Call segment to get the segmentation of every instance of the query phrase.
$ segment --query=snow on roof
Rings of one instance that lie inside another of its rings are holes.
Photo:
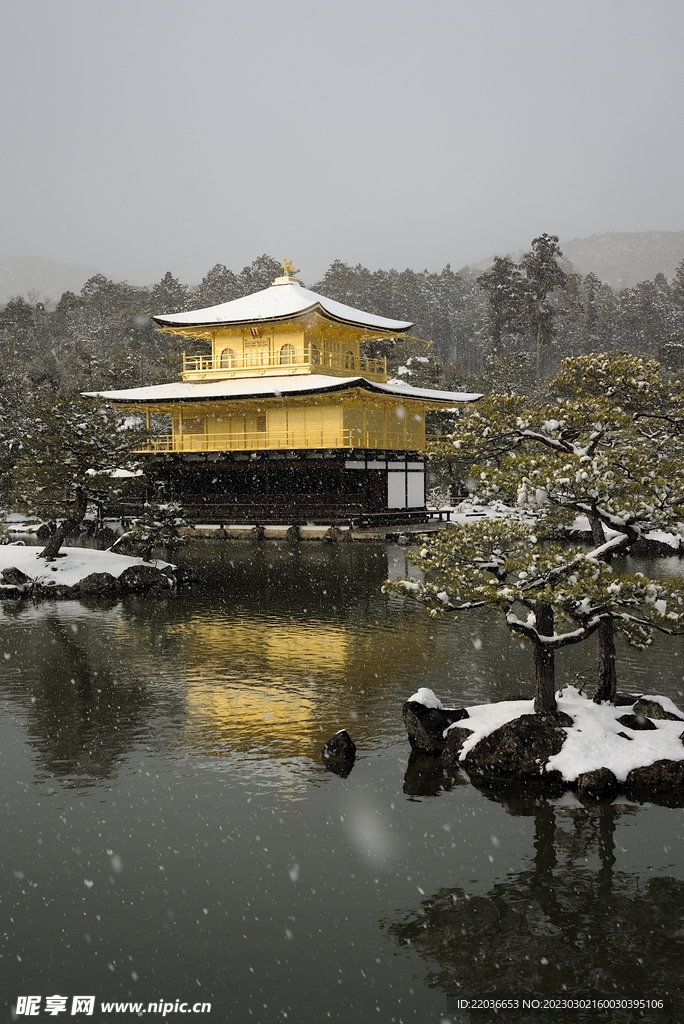
[[[395,320],[362,311],[320,295],[305,288],[292,279],[285,283],[278,283],[258,292],[208,308],[172,314],[161,314],[151,318],[159,325],[172,327],[229,325],[268,321],[288,320],[316,310],[323,316],[336,321],[390,333],[404,333],[412,327],[414,323]]]
[[[85,392],[85,397],[99,397],[110,401],[126,403],[160,403],[190,401],[209,401],[224,399],[241,399],[313,394],[342,391],[357,388],[369,391],[420,400],[437,401],[446,405],[475,401],[483,396],[479,394],[445,392],[413,387],[407,384],[397,382],[382,384],[369,381],[362,377],[343,378],[320,374],[306,374],[241,378],[213,381],[184,381],[152,386],[104,392]]]

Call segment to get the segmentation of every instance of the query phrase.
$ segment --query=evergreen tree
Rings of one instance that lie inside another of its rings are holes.
[[[12,470],[21,453],[22,439],[28,425],[26,408],[23,396],[26,389],[26,380],[17,365],[6,365],[5,371],[0,378],[0,507],[3,507],[10,487]]]
[[[37,324],[36,309],[22,297],[17,297],[9,300],[5,306],[0,312],[0,338],[2,346],[4,360],[12,360],[16,358],[27,361],[34,357],[38,351]]]
[[[492,268],[477,278],[477,283],[487,295],[493,354],[498,353],[506,339],[512,335],[519,335],[524,329],[523,306],[523,279],[521,268],[508,256],[503,257],[495,256]]]
[[[682,260],[676,270],[672,283],[672,298],[679,306],[684,307],[684,260]]]
[[[14,469],[11,499],[13,507],[60,523],[40,555],[51,559],[56,557],[67,535],[77,532],[87,513],[89,502],[95,497],[111,500],[121,487],[121,482],[114,473],[118,470],[134,470],[139,465],[133,450],[142,447],[148,433],[110,406],[77,395],[57,395],[49,399],[33,402],[29,408],[30,426],[23,438],[21,455]]]
[[[552,294],[566,283],[566,275],[557,262],[562,255],[558,242],[559,238],[545,233],[531,242],[531,251],[523,255],[520,266],[525,275],[523,291],[523,311],[536,354],[537,377],[541,377],[542,351],[544,347],[550,345],[554,335],[556,308]]]
[[[240,297],[238,281],[234,273],[221,264],[216,264],[205,276],[198,287],[192,294],[192,304],[198,308],[206,308],[224,303]]]
[[[187,309],[188,288],[184,285],[168,271],[151,290],[150,300],[152,312],[159,315],[181,312]]]
[[[275,278],[282,275],[282,268],[280,262],[265,254],[253,260],[251,265],[245,266],[237,277],[237,291],[240,296],[253,293],[264,289],[270,286]]]
[[[616,574],[597,552],[548,541],[542,545],[537,531],[524,523],[492,519],[483,522],[463,524],[421,538],[421,549],[406,556],[420,568],[421,578],[389,581],[385,585],[386,592],[408,596],[425,604],[432,615],[455,614],[476,608],[491,608],[502,613],[510,633],[529,642],[533,648],[535,693],[534,706],[536,713],[555,712],[555,651],[587,640],[604,622],[619,621],[624,635],[638,648],[647,645],[651,629],[673,632],[684,619],[684,583],[681,579],[653,582],[640,575]]]
[[[552,403],[534,402],[516,395],[494,395],[460,414],[451,442],[452,457],[469,462],[481,492],[529,510],[540,520],[536,531],[566,529],[578,515],[586,516],[594,545],[592,558],[609,567],[615,553],[624,552],[648,531],[673,529],[681,519],[684,506],[684,436],[680,430],[682,395],[671,393],[655,362],[627,355],[614,356],[586,356],[564,361],[551,387],[557,396]],[[628,610],[631,601],[648,603],[645,596],[635,597],[628,579],[617,578],[613,581],[619,598],[611,597],[596,626],[599,642],[596,700],[614,700],[617,686],[614,631],[623,631],[631,643],[636,620]],[[433,457],[448,458],[448,443],[434,448]],[[642,612],[642,625],[648,629],[653,617]]]
[[[174,502],[160,503],[145,502],[142,514],[133,521],[129,530],[117,539],[110,550],[121,553],[141,557],[146,561],[151,561],[153,550],[157,545],[173,550],[185,543],[185,538],[179,534],[179,528],[187,526],[184,510],[180,504]]]
[[[528,352],[512,350],[486,358],[484,373],[473,381],[473,390],[481,391],[485,394],[509,394],[530,395],[534,393],[539,394],[539,383]]]

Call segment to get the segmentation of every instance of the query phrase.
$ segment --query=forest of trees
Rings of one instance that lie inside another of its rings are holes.
[[[617,292],[592,274],[583,277],[561,270],[557,259],[562,255],[553,236],[541,235],[517,264],[508,257],[496,257],[492,268],[479,276],[468,269],[456,272],[448,265],[440,273],[368,269],[335,261],[320,280],[309,285],[315,291],[369,312],[416,322],[412,333],[433,343],[429,349],[404,344],[388,350],[393,371],[417,356],[429,356],[429,364],[414,361],[407,369],[435,383],[475,384],[487,392],[500,386],[507,372],[512,373],[511,387],[524,390],[525,376],[552,375],[562,358],[596,352],[626,352],[657,357],[667,367],[679,370],[684,359],[684,260],[670,283],[663,275]],[[280,272],[278,261],[264,254],[236,274],[220,264],[212,268],[196,288],[187,287],[169,272],[152,288],[137,287],[96,275],[87,281],[78,295],[66,291],[55,305],[23,297],[12,298],[0,310],[0,346],[4,369],[20,377],[25,392],[125,387],[172,379],[179,373],[181,344],[154,330],[149,315],[215,305],[267,287]]]
[[[599,352],[656,356],[665,370],[679,371],[684,368],[684,260],[669,283],[663,275],[617,292],[591,273],[583,278],[565,269],[557,238],[545,234],[534,240],[518,264],[508,257],[496,257],[491,269],[479,275],[466,269],[456,272],[448,265],[440,272],[376,270],[335,261],[320,280],[310,285],[316,291],[366,311],[416,322],[412,335],[433,342],[429,348],[417,340],[373,344],[367,354],[387,354],[391,371],[418,384],[452,389],[528,393],[538,389],[540,377],[551,378],[563,358]],[[56,303],[45,303],[33,297],[13,297],[0,310],[0,350],[4,372],[0,377],[0,476],[14,463],[29,400],[48,400],[50,395],[100,389],[113,389],[174,380],[180,371],[183,342],[156,331],[149,315],[210,306],[265,288],[281,273],[279,262],[264,254],[237,273],[216,264],[194,289],[182,283],[169,272],[150,289],[95,276],[86,282],[79,294],[66,291]],[[196,351],[201,343],[189,339],[188,351]]]
[[[391,373],[423,386],[549,399],[549,385],[564,358],[601,353],[656,357],[666,380],[680,377],[684,368],[684,260],[669,283],[663,275],[617,292],[590,273],[581,279],[563,259],[556,237],[544,233],[517,262],[509,257],[496,257],[490,268],[479,274],[446,266],[439,273],[370,269],[335,261],[311,289],[358,308],[415,322],[412,338],[368,343],[368,355],[386,354]],[[281,263],[264,254],[236,273],[217,263],[195,289],[183,285],[168,271],[152,289],[113,282],[96,273],[77,294],[66,291],[56,303],[40,302],[35,296],[11,298],[0,310],[0,500],[7,501],[20,459],[26,460],[37,421],[50,433],[51,417],[76,402],[80,391],[117,389],[174,380],[180,372],[183,339],[159,333],[151,322],[151,314],[212,306],[268,287],[281,272]],[[440,435],[454,427],[446,414],[431,414],[430,431]],[[188,351],[197,351],[201,343],[187,339]],[[434,463],[434,482],[441,481],[438,463]]]

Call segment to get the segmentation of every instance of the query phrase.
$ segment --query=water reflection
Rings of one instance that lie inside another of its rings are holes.
[[[430,620],[419,606],[385,599],[380,590],[386,576],[405,573],[405,549],[385,545],[255,544],[197,542],[180,553],[199,578],[193,591],[170,600],[143,601],[131,597],[117,603],[90,601],[7,606],[0,613],[0,640],[12,658],[0,668],[11,698],[26,710],[32,740],[45,770],[79,778],[107,779],[122,755],[137,742],[212,758],[320,760],[322,743],[340,728],[348,728],[363,754],[405,736],[398,708],[418,684],[431,687],[447,702],[466,704],[500,698],[514,691],[531,693],[529,652],[510,639],[499,618],[476,613],[457,622]],[[648,677],[648,688],[679,699],[679,638],[660,640],[656,658],[638,653],[640,674]],[[416,759],[410,763],[405,782],[405,794],[420,797],[452,787],[455,779],[441,770],[439,779]],[[564,651],[558,666],[559,684],[591,665],[596,652],[587,644]]]
[[[625,805],[590,810],[479,793],[463,776],[409,753],[400,705],[421,684],[456,706],[510,694],[528,677],[529,655],[510,640],[498,617],[483,615],[436,623],[415,606],[386,602],[379,590],[394,558],[400,570],[404,551],[379,546],[205,544],[182,554],[199,567],[201,580],[192,592],[171,600],[74,601],[0,607],[0,666],[4,843],[0,972],[7,1005],[20,992],[93,992],[122,1000],[199,992],[213,1000],[218,1020],[270,1022],[284,1014],[296,1021],[440,1020],[459,982],[487,991],[576,984],[581,989],[632,980],[649,989],[670,984],[681,963],[681,881],[681,811]],[[682,638],[666,638],[653,653],[638,654],[648,686],[679,699]],[[326,772],[320,756],[323,740],[347,726],[359,750],[353,773],[345,779]],[[559,657],[560,681],[594,659],[588,644]],[[392,939],[376,925],[386,917]]]
[[[626,804],[601,804],[592,809],[554,805],[541,798],[508,795],[496,797],[510,814],[531,816],[534,820],[534,854],[532,867],[510,874],[483,895],[470,895],[463,886],[441,888],[398,918],[381,923],[398,946],[411,946],[428,965],[427,984],[448,994],[452,1008],[459,997],[563,996],[664,998],[682,995],[681,966],[684,949],[684,883],[671,877],[651,877],[616,869],[615,829],[621,817],[637,814],[637,808]],[[553,1020],[595,1021],[596,1011],[553,1012]],[[633,1011],[611,1010],[610,1021],[632,1021],[641,1018]],[[482,1014],[464,1014],[458,1020],[483,1019]],[[595,857],[598,861],[597,871],[590,864]]]
[[[442,791],[450,791],[455,785],[468,783],[466,776],[457,768],[446,767],[436,755],[417,749],[413,749],[410,754],[404,779],[403,792],[410,797],[438,796]]]
[[[101,647],[92,644],[87,633],[80,633],[77,623],[64,616],[64,605],[45,606],[45,612],[40,618],[40,645],[22,651],[23,658],[15,658],[18,671],[9,677],[6,689],[8,695],[18,700],[25,710],[28,741],[35,752],[38,766],[42,772],[78,786],[111,777],[121,762],[149,726],[153,705],[150,695],[135,674],[119,663],[117,671],[103,655]]]

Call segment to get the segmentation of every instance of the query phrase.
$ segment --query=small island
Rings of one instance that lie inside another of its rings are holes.
[[[684,713],[667,697],[655,695],[619,695],[615,704],[594,702],[570,684],[558,691],[556,713],[535,713],[533,700],[514,699],[466,708],[445,708],[431,689],[421,688],[404,703],[403,716],[412,748],[432,754],[443,765],[466,772],[473,782],[561,792],[573,788],[582,800],[609,799],[623,792],[635,800],[665,796],[684,800]]]
[[[100,551],[79,547],[63,547],[56,558],[44,557],[40,546],[0,545],[0,599],[45,598],[74,598],[88,595],[116,597],[126,594],[171,595],[179,584],[176,566],[161,560],[146,561],[139,557],[133,557],[117,553],[111,550]]]

